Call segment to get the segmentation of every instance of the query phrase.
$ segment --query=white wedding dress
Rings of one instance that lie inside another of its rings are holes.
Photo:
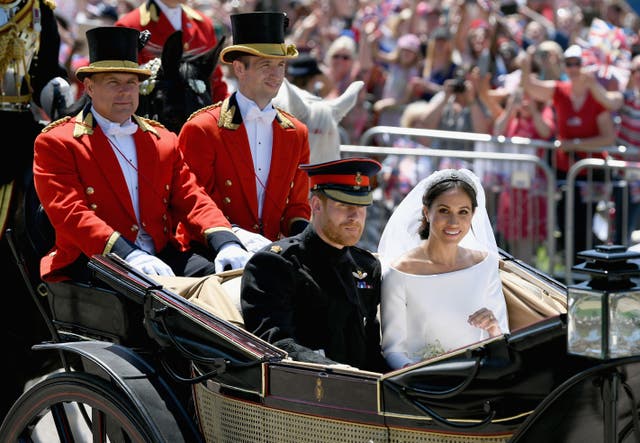
[[[388,364],[394,369],[480,341],[489,338],[488,332],[467,323],[468,316],[483,307],[490,309],[498,320],[501,330],[508,331],[507,311],[498,271],[498,263],[494,256],[488,255],[483,261],[466,269],[442,274],[424,275],[407,274],[389,266],[382,279],[381,321],[384,329],[382,341],[382,350]]]
[[[484,191],[478,177],[467,169],[437,171],[421,181],[403,200],[389,219],[381,237],[378,250],[383,269],[381,308],[382,350],[388,364],[394,369],[489,338],[487,331],[472,326],[467,323],[469,316],[484,306],[492,311],[503,333],[509,332],[507,310],[499,272],[499,255],[492,228],[486,209]],[[465,269],[444,274],[418,275],[401,272],[390,266],[398,257],[420,244],[418,229],[422,216],[422,196],[429,187],[453,174],[459,175],[474,186],[478,205],[474,213],[471,230],[460,243],[460,247],[483,252],[487,256],[480,263]]]

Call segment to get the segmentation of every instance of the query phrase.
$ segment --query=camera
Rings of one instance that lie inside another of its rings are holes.
[[[500,6],[500,13],[505,16],[506,16],[519,13],[519,6],[517,2],[513,1],[505,1],[507,2],[503,2]]]
[[[457,93],[464,93],[466,89],[465,84],[465,79],[463,78],[456,78],[453,84],[452,92]]]
[[[455,71],[453,76],[452,89],[452,93],[464,93],[466,89],[465,83],[466,77],[466,73],[464,68],[458,67]]]

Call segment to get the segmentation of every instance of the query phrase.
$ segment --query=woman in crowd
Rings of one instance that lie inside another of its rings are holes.
[[[454,78],[458,66],[453,59],[453,53],[452,36],[449,30],[445,27],[440,27],[433,32],[428,43],[425,61],[422,76],[423,99],[429,100],[438,92],[443,90],[444,81]]]
[[[540,169],[532,163],[512,162],[504,162],[494,170],[495,176],[490,178],[484,177],[482,182],[490,181],[499,185],[502,190],[499,197],[498,222],[497,230],[506,242],[508,251],[522,260],[533,263],[535,249],[534,245],[542,242],[547,235],[546,224],[547,216],[546,209],[545,178]],[[493,129],[494,136],[502,135],[508,138],[521,137],[536,140],[551,140],[555,134],[555,124],[553,110],[549,104],[534,101],[519,88],[508,98],[506,107],[496,120]],[[545,162],[548,153],[543,149],[532,146],[517,146],[507,143],[502,146],[503,152],[538,155]]]
[[[467,169],[447,169],[435,172],[418,184],[407,196],[392,215],[384,231],[378,248],[384,268],[381,305],[382,349],[388,364],[395,369],[508,332],[507,310],[498,269],[497,248],[485,206],[483,189],[477,177]]]

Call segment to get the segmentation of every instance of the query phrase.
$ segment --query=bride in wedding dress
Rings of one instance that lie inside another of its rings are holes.
[[[446,169],[435,172],[423,180],[405,197],[389,220],[382,235],[378,250],[383,266],[382,296],[381,305],[382,349],[388,364],[395,369],[508,332],[507,310],[498,269],[499,258],[496,243],[485,206],[484,190],[474,173],[465,169]]]

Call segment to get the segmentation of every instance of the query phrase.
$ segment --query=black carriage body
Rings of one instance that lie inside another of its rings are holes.
[[[488,340],[393,372],[378,374],[343,366],[327,366],[288,360],[286,353],[236,325],[216,317],[136,272],[119,258],[93,257],[90,265],[96,275],[128,308],[122,312],[138,309],[127,324],[134,337],[145,337],[140,342],[118,345],[107,342],[71,342],[46,345],[80,355],[85,369],[90,368],[134,405],[163,400],[158,406],[172,418],[175,433],[186,441],[229,442],[352,442],[356,441],[379,442],[523,442],[544,441],[551,434],[556,441],[583,442],[585,436],[603,436],[603,406],[601,386],[610,372],[620,373],[620,392],[639,392],[638,359],[632,358],[606,364],[566,353],[566,315],[556,315],[523,327],[512,329],[511,334]],[[547,291],[566,294],[564,286],[529,267],[506,256],[506,268]],[[622,435],[632,435],[635,401],[622,399],[616,413]],[[120,369],[128,366],[138,368],[146,389],[131,389],[131,372]],[[86,325],[59,322],[57,327],[71,329],[77,337],[95,332]],[[157,427],[154,413],[148,414],[149,429]],[[80,295],[76,308],[82,311],[84,301]]]

